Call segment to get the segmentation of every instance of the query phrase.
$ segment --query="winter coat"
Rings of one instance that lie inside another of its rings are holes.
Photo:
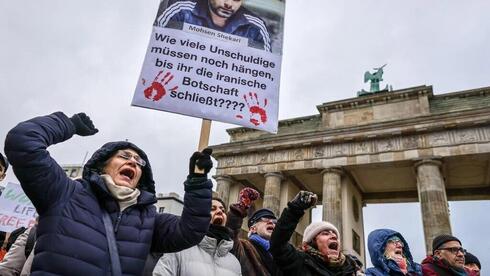
[[[21,234],[17,238],[7,253],[4,258],[0,263],[0,275],[4,276],[8,276],[29,275],[30,268],[32,264],[32,259],[33,251],[30,252],[29,256],[26,256],[25,250],[29,234],[33,228],[31,227],[26,230]]]
[[[75,134],[75,127],[69,118],[60,112],[48,116],[38,117],[19,124],[8,133],[5,144],[5,152],[24,191],[36,208],[39,215],[35,255],[32,266],[32,275],[107,275],[111,272],[110,258],[106,233],[102,218],[103,211],[109,213],[112,220],[123,275],[140,275],[150,249],[155,252],[173,252],[185,249],[199,243],[209,227],[212,183],[204,178],[196,178],[188,179],[185,184],[184,209],[181,218],[170,214],[157,214],[155,205],[154,184],[150,163],[145,153],[130,142],[110,142],[95,152],[90,160],[85,164],[82,179],[74,180],[68,178],[63,170],[48,153],[47,147],[67,140]],[[100,168],[118,149],[133,148],[146,162],[138,187],[141,191],[136,204],[120,212],[118,203],[111,194],[99,174]]]
[[[457,276],[461,274],[458,274],[449,267],[446,263],[441,260],[437,260],[432,257],[434,256],[427,256],[422,262],[422,272],[424,276]],[[471,276],[476,276],[477,274],[473,271],[465,268],[466,275]]]
[[[186,1],[176,0],[169,1],[168,7],[156,20],[155,25],[162,27],[166,27],[173,24],[185,23],[213,29],[230,34],[247,38],[249,46],[266,50],[271,52],[271,43],[269,33],[263,20],[244,7],[240,7],[235,14],[228,18],[225,27],[220,27],[215,25],[210,17],[209,10],[208,1],[196,0],[188,0]]]
[[[366,275],[382,276],[397,275],[405,275],[394,260],[388,259],[384,256],[385,248],[387,242],[390,237],[396,236],[404,243],[403,252],[404,255],[407,259],[407,268],[408,272],[406,275],[422,275],[421,265],[414,262],[408,244],[402,235],[398,232],[388,229],[379,229],[370,233],[368,237],[368,248],[371,260],[374,267],[368,268],[366,271]]]
[[[234,244],[232,252],[240,262],[242,275],[247,276],[274,276],[281,275],[280,271],[276,264],[273,262],[272,255],[259,244],[258,243],[248,239],[240,239],[239,235],[243,220],[246,215],[246,211],[240,208],[238,204],[231,204],[227,216],[227,221],[226,225],[233,233],[233,238]]]
[[[233,241],[226,240],[222,240],[217,245],[217,240],[206,235],[199,245],[193,247],[177,253],[164,254],[162,258],[158,261],[153,273],[154,276],[230,276],[241,275],[240,264],[235,256],[229,253],[233,246]]]
[[[299,275],[304,276],[321,275],[325,276],[336,275],[356,275],[356,262],[346,255],[346,259],[343,265],[337,268],[327,267],[325,261],[320,261],[316,258],[302,251],[297,250],[290,244],[288,242],[292,235],[300,219],[304,215],[304,211],[296,208],[288,203],[288,207],[284,209],[276,225],[271,238],[271,246],[270,250],[272,254],[274,261],[281,269],[284,275],[298,276]]]

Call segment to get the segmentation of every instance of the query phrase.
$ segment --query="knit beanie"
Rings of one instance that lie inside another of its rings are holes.
[[[462,244],[460,240],[457,238],[451,235],[447,234],[443,234],[434,238],[433,242],[432,243],[432,247],[433,251],[434,251],[440,248],[444,243],[452,241],[457,241],[460,245]]]
[[[307,226],[305,230],[304,231],[303,239],[303,243],[308,243],[312,241],[319,233],[325,230],[331,230],[335,232],[337,236],[337,237],[340,241],[340,238],[338,230],[334,225],[328,222],[322,221],[318,222],[314,222]]]
[[[474,263],[475,264],[477,265],[479,269],[481,269],[481,265],[477,257],[472,254],[469,252],[467,252],[465,256],[465,265]]]

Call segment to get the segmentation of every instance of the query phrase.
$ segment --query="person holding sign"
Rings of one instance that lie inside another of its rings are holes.
[[[248,38],[248,45],[256,48],[263,49],[269,52],[271,51],[271,40],[266,25],[263,20],[242,6],[244,0],[193,0],[189,1],[175,0],[171,0],[162,14],[157,17],[155,25],[161,27],[167,27],[179,22],[200,26],[242,37]],[[213,34],[220,38],[226,40],[234,41],[236,38],[220,35]],[[204,29],[200,30],[194,28],[193,30],[199,32],[210,33]]]
[[[207,174],[212,167],[211,151],[195,152],[190,159],[188,178],[185,182],[184,209],[180,218],[170,214],[157,214],[156,209],[155,185],[149,160],[145,152],[131,142],[109,142],[96,151],[84,167],[82,179],[73,180],[67,177],[64,171],[49,154],[46,147],[68,140],[75,134],[82,136],[94,135],[98,132],[89,117],[82,112],[69,118],[60,111],[50,115],[35,118],[19,124],[8,133],[5,143],[5,152],[25,192],[39,213],[39,222],[37,230],[37,240],[31,274],[80,275],[138,275],[142,273],[146,258],[149,252],[176,252],[199,244],[209,228],[212,182],[207,179]]]

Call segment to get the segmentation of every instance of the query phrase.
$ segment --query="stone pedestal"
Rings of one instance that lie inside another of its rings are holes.
[[[283,178],[282,174],[278,173],[267,173],[264,175],[265,179],[264,198],[263,203],[263,207],[271,209],[277,217],[279,217],[280,209],[280,202],[281,182]]]
[[[228,176],[218,176],[216,177],[217,185],[217,191],[218,197],[222,199],[225,203],[228,208],[229,205],[229,201],[230,189],[233,182],[232,178]]]
[[[343,173],[342,169],[338,168],[328,168],[322,171],[323,179],[323,220],[331,223],[335,225],[339,231],[342,237],[342,197],[341,180]]]
[[[424,230],[426,249],[427,253],[432,255],[432,240],[437,236],[441,234],[451,234],[451,229],[448,204],[443,176],[440,171],[441,161],[432,159],[425,159],[416,163],[415,166],[417,174],[417,181],[418,195],[421,207],[422,217]]]

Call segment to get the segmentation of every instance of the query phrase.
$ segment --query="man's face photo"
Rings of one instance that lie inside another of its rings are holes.
[[[209,6],[212,12],[217,15],[223,18],[229,18],[234,14],[235,14],[242,4],[242,0],[209,0]]]

